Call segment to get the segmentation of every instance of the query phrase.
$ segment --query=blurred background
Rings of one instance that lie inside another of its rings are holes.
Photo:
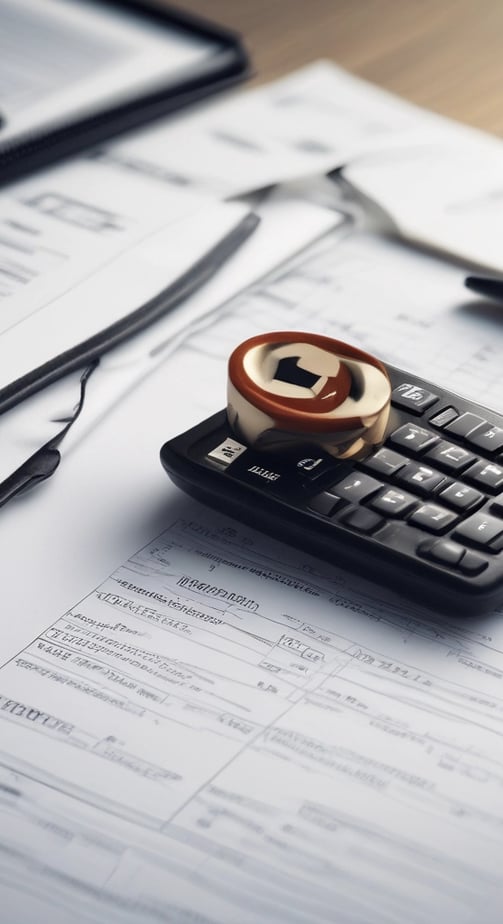
[[[499,135],[503,135],[503,0],[180,0],[179,5],[240,31],[252,56],[255,83],[264,82],[321,57],[327,57],[354,73],[427,108]]]

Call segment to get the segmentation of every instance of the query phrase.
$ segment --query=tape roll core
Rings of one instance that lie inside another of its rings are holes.
[[[230,424],[238,436],[250,445],[265,449],[270,448],[279,449],[297,443],[317,444],[333,454],[344,458],[365,452],[382,441],[389,414],[391,387],[386,368],[382,362],[358,348],[320,334],[282,331],[262,334],[247,340],[236,348],[230,356],[228,370],[228,416]]]

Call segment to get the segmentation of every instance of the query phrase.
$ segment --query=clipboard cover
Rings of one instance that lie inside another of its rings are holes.
[[[115,13],[122,17],[127,16],[129,23],[155,30],[157,37],[173,32],[189,40],[208,43],[210,53],[194,68],[182,68],[168,79],[149,86],[139,86],[129,90],[126,96],[101,106],[89,106],[83,111],[72,113],[61,123],[55,122],[24,131],[17,137],[2,140],[3,130],[0,124],[0,185],[124,132],[193,103],[232,85],[246,76],[249,68],[248,56],[237,34],[192,14],[153,0],[87,0],[95,15],[102,10],[109,17]],[[37,13],[43,13],[43,6],[38,6]]]

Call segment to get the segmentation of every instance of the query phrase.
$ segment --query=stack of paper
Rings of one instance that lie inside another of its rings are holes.
[[[75,273],[64,278],[64,260],[24,286],[24,299],[41,284],[75,305],[93,278],[124,256],[108,250],[120,235],[131,234],[126,261],[144,255],[144,242],[170,232],[168,203],[198,202],[179,222],[227,213],[228,197],[284,180],[280,191],[236,203],[262,216],[257,230],[208,284],[167,317],[106,357],[89,381],[89,404],[69,436],[63,465],[46,485],[4,507],[0,521],[3,619],[0,638],[0,898],[8,924],[167,921],[177,924],[313,924],[400,924],[500,922],[503,893],[500,870],[503,816],[500,808],[503,647],[500,612],[474,622],[447,621],[345,573],[264,537],[183,497],[167,480],[157,458],[162,442],[225,404],[226,359],[233,346],[252,334],[274,329],[312,329],[345,339],[391,361],[500,408],[503,400],[502,319],[475,306],[462,286],[465,269],[382,233],[375,217],[394,210],[383,182],[380,213],[347,196],[349,187],[322,180],[325,171],[341,165],[356,185],[358,164],[389,164],[420,136],[445,150],[451,138],[484,161],[494,143],[413,108],[323,63],[268,87],[224,101],[126,139],[51,175],[50,187],[92,170],[122,189],[121,227],[103,232],[103,249],[72,250]],[[12,207],[28,209],[7,228],[32,217],[34,186],[21,184],[8,193]],[[72,237],[58,208],[42,217],[48,235],[63,221],[58,254]],[[461,166],[459,180],[446,191],[445,204],[466,201]],[[65,190],[89,207],[93,183]],[[147,193],[145,213],[133,197],[136,180]],[[429,207],[442,208],[440,183]],[[62,282],[73,277],[73,295]]]

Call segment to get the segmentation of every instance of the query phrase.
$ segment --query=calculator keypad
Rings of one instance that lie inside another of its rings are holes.
[[[295,441],[300,434],[291,434],[292,443],[279,453],[246,447],[223,409],[191,429],[168,441],[161,449],[161,462],[173,481],[185,492],[240,521],[358,576],[378,583],[448,617],[474,616],[499,606],[503,615],[503,413],[497,413],[399,369],[387,366],[392,388],[391,408],[384,440],[364,457],[365,443],[361,444],[362,457],[337,458],[324,450],[320,433],[300,445]]]
[[[463,412],[450,405],[433,409],[440,402],[436,394],[407,382],[393,390],[393,405],[401,410],[401,417],[383,445],[367,458],[355,464],[352,471],[335,477],[338,463],[334,461],[334,479],[324,490],[310,499],[308,505],[310,510],[358,533],[372,536],[374,541],[397,548],[413,548],[415,555],[468,577],[480,575],[503,549],[503,460],[497,455],[503,447],[503,428],[470,411]],[[414,413],[413,420],[404,419],[403,408]],[[435,410],[426,419],[423,427],[422,415],[431,409]]]

